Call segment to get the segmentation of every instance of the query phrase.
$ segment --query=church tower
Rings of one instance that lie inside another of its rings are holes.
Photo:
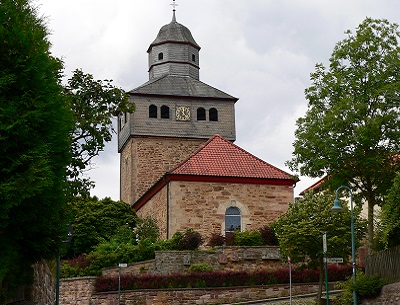
[[[136,106],[136,110],[132,113],[120,114],[118,122],[118,150],[120,154],[120,199],[132,205],[167,172],[178,165],[187,158],[214,135],[218,134],[231,142],[235,141],[235,104],[238,99],[200,81],[199,73],[200,67],[199,55],[200,47],[196,42],[188,28],[177,22],[174,8],[172,21],[161,28],[156,38],[150,45],[148,49],[149,81],[129,92],[130,99]]]

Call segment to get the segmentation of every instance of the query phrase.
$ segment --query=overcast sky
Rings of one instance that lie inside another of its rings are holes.
[[[195,40],[200,46],[200,80],[238,98],[236,105],[236,140],[235,144],[267,162],[287,172],[292,173],[284,164],[292,155],[296,119],[304,115],[308,105],[303,92],[310,84],[309,76],[317,63],[327,63],[335,44],[346,37],[345,30],[353,30],[367,17],[379,19],[385,18],[394,23],[400,23],[400,1],[396,0],[196,0],[177,0],[176,15],[177,21],[189,28]],[[99,79],[113,79],[113,84],[128,91],[148,81],[148,69],[147,48],[156,37],[160,28],[172,20],[172,0],[68,0],[37,0],[33,3],[38,6],[40,14],[46,17],[48,27],[51,31],[52,53],[65,61],[65,75],[69,76],[74,69],[79,68]],[[96,168],[87,174],[97,182],[92,194],[101,198],[108,197],[119,200],[119,158],[115,136],[96,160]],[[296,195],[317,180],[302,176],[295,189]]]

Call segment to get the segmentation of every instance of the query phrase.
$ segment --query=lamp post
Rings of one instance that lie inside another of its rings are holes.
[[[57,259],[56,281],[56,305],[59,305],[59,295],[60,277],[60,254],[58,254]],[[70,243],[72,239],[73,235],[73,228],[71,224],[68,224],[68,225],[67,239],[61,242],[64,244],[65,243]]]
[[[356,282],[356,261],[355,240],[354,219],[354,212],[352,198],[352,192],[350,188],[346,186],[340,186],[336,191],[336,197],[334,201],[334,205],[331,210],[339,212],[343,210],[342,209],[340,201],[338,195],[339,190],[344,188],[348,190],[350,194],[351,219],[351,231],[352,253],[352,259],[353,281],[354,285]],[[353,305],[357,305],[357,294],[355,290],[353,290]]]

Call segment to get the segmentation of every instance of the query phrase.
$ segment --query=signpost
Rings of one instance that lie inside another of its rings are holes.
[[[120,305],[120,282],[121,282],[120,278],[121,268],[125,268],[127,267],[127,263],[119,263],[118,268],[118,305]]]
[[[292,287],[291,272],[291,261],[290,257],[288,257],[289,271],[289,280],[290,296],[290,305],[292,305]]]

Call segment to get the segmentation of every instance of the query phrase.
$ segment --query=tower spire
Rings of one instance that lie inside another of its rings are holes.
[[[173,13],[172,22],[176,22],[176,16],[175,14],[176,10],[176,6],[177,6],[179,5],[175,3],[175,0],[173,0],[173,3],[169,5],[173,6]]]

